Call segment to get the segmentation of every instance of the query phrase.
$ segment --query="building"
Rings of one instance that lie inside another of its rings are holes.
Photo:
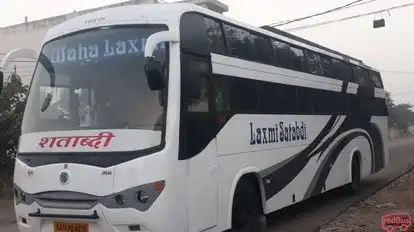
[[[36,50],[40,50],[41,43],[48,29],[71,18],[102,9],[126,5],[145,4],[171,4],[169,3],[165,3],[161,0],[130,0],[123,2],[105,6],[67,14],[58,16],[29,22],[28,17],[26,17],[23,23],[6,27],[0,28],[0,59],[10,50],[18,48],[28,48]],[[21,76],[25,84],[28,84],[34,69],[35,62],[32,60],[17,60],[10,65],[5,71],[5,76],[10,75],[11,72],[15,72]],[[183,2],[193,3],[217,12],[221,14],[228,11],[228,6],[216,0],[184,0]]]

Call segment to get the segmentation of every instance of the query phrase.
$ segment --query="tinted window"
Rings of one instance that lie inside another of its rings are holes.
[[[193,54],[204,55],[208,55],[210,54],[207,36],[206,37],[205,21],[204,17],[198,14],[192,13],[185,13],[182,17],[180,23],[180,49],[185,52],[189,52]]]
[[[347,81],[352,80],[353,72],[351,66],[347,63],[340,60],[334,59],[332,59],[331,70],[332,70],[331,75],[332,77],[340,80]]]
[[[312,74],[319,75],[323,75],[323,71],[321,63],[321,59],[320,55],[316,53],[311,51],[307,51],[307,57],[309,72]]]
[[[371,80],[375,87],[379,88],[383,88],[383,86],[380,75],[378,72],[372,71],[370,73]]]
[[[224,25],[224,28],[228,42],[230,53],[232,55],[243,59],[252,60],[253,58],[253,53],[252,44],[250,38],[250,33],[244,30],[234,27],[228,25]]]
[[[297,71],[300,71],[305,72],[307,67],[306,65],[305,58],[303,50],[292,46],[289,47],[291,48],[289,48],[293,57],[293,69]]]
[[[225,43],[221,27],[219,22],[209,18],[205,18],[205,21],[204,19],[207,34],[209,47],[211,52],[222,54],[225,54]]]
[[[254,55],[254,59],[261,62],[269,64],[273,64],[273,54],[271,44],[270,45],[270,40],[264,37],[259,36],[251,34],[251,39],[253,47]]]
[[[265,63],[271,63],[272,52],[270,44],[267,38],[254,34],[242,29],[228,25],[224,25],[224,28],[228,42],[230,53],[232,55],[239,58],[254,61],[259,61]]]
[[[298,100],[297,89],[300,87],[287,85],[282,85],[284,89],[284,93],[283,91],[284,97],[284,104],[281,106],[284,111],[288,113],[294,113],[298,111]]]
[[[272,40],[272,45],[276,59],[276,62],[275,62],[277,66],[288,69],[294,69],[294,61],[293,57],[292,52],[290,49],[290,46],[286,43],[280,41],[274,40]]]
[[[193,76],[194,78],[198,78],[199,80],[200,88],[201,90],[201,94],[199,99],[194,99],[188,106],[188,112],[209,112],[209,104],[208,93],[209,85],[207,77],[200,75],[198,76]]]
[[[308,114],[312,114],[314,111],[314,102],[316,98],[313,93],[314,93],[314,89],[308,88],[304,88],[300,87],[302,88],[298,88],[297,97],[298,95],[298,111],[301,113]]]
[[[354,78],[357,84],[359,84],[363,86],[369,86],[370,84],[370,79],[369,74],[367,70],[362,68],[358,66],[353,66],[354,76]]]
[[[279,113],[284,111],[283,106],[286,102],[284,96],[284,89],[282,85],[268,82],[258,82],[258,83],[260,87],[259,91],[260,108],[260,112],[267,113]]]
[[[321,59],[322,75],[328,77],[332,77],[331,63],[331,59],[330,58],[326,56],[320,55]]]
[[[258,112],[258,106],[259,100],[258,102],[259,93],[258,88],[257,81],[249,79],[241,78],[234,78],[232,80],[230,93],[231,97],[231,103],[232,109],[241,112]]]
[[[221,76],[215,76],[214,79],[215,103],[216,111],[219,112],[226,112],[231,111],[230,90],[231,81],[232,79],[227,77]]]

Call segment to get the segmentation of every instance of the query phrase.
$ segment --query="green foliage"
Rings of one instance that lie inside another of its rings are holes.
[[[409,134],[408,128],[409,126],[414,124],[414,113],[412,110],[413,105],[406,103],[395,105],[389,93],[387,91],[386,93],[386,97],[387,103],[389,110],[389,115],[388,120],[389,126],[395,127],[396,128],[402,131],[405,135]]]
[[[12,169],[14,160],[21,131],[21,121],[22,121],[26,98],[28,90],[28,86],[24,85],[23,84],[20,77],[16,74],[11,74],[8,78],[0,95],[0,171],[7,169]]]

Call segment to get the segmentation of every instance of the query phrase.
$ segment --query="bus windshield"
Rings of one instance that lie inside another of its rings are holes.
[[[144,47],[147,39],[151,34],[168,29],[162,27],[150,26],[134,27],[123,27],[103,28],[85,31],[56,39],[44,45],[41,52],[52,67],[45,67],[44,62],[38,62],[33,77],[24,115],[22,129],[22,134],[40,132],[79,130],[106,129],[132,129],[161,131],[165,123],[164,115],[166,102],[164,102],[165,90],[157,91],[151,91],[147,83],[144,71]],[[168,49],[166,44],[159,44],[155,52],[156,58],[163,63],[164,70],[167,70]]]

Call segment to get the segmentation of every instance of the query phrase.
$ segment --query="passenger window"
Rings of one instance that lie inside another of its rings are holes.
[[[297,94],[298,108],[298,112],[304,114],[312,114],[314,111],[314,104],[315,98],[313,92],[314,94],[314,89],[310,88],[302,87],[298,87]]]
[[[198,77],[200,78],[201,92],[200,99],[194,99],[188,107],[188,112],[209,112],[209,108],[208,89],[209,89],[208,84],[208,79],[205,77]]]
[[[218,76],[214,76],[214,83],[215,99],[215,103],[216,111],[219,112],[226,112],[231,111],[230,92],[229,93],[230,88],[231,78],[217,75]]]
[[[251,112],[255,113],[258,112],[259,106],[258,108],[259,102],[259,94],[257,82],[258,81],[254,80],[243,78],[236,78],[232,80],[230,93],[231,99],[231,103],[233,110],[240,112]]]
[[[264,37],[239,28],[228,25],[224,25],[224,29],[227,37],[230,54],[236,57],[252,61],[258,61],[263,63],[272,64],[272,56],[273,56],[270,43],[268,39]]]
[[[290,46],[290,50],[292,55],[293,55],[293,66],[294,70],[298,71],[305,72],[306,70],[305,58],[303,50],[292,46]]]
[[[332,77],[343,81],[347,81],[352,80],[353,74],[351,66],[347,63],[343,61],[335,59],[332,59],[332,63],[331,67],[332,71]]]
[[[268,64],[272,64],[273,62],[273,54],[271,45],[269,39],[259,36],[253,35],[252,33],[251,37],[253,44],[253,48],[255,59],[255,60]]]
[[[192,55],[186,53],[182,53],[181,68],[181,79],[181,88],[183,101],[185,101],[187,105],[187,110],[190,112],[209,112],[209,87],[211,71],[211,65],[210,60],[204,57]],[[199,92],[194,92],[195,88],[199,90]]]
[[[272,45],[274,53],[276,57],[276,65],[283,68],[290,69],[294,69],[294,62],[293,57],[291,53],[290,46],[287,44],[283,42],[275,40],[272,40]]]
[[[320,57],[321,57],[322,74],[323,76],[330,77],[334,77],[332,76],[331,63],[331,59],[326,56],[321,55]]]
[[[378,72],[372,71],[370,73],[371,80],[375,87],[378,88],[383,88],[383,86],[380,75]]]
[[[362,86],[370,86],[370,79],[369,74],[367,70],[362,68],[358,66],[353,66],[354,76],[356,83],[361,85]]]
[[[307,51],[307,55],[309,71],[311,74],[318,75],[323,75],[323,71],[321,63],[321,59],[320,55],[316,53],[311,51]]]
[[[262,113],[274,113],[283,112],[283,106],[285,103],[285,98],[283,85],[278,83],[264,82],[260,81],[257,83],[259,86],[259,112]]]
[[[214,20],[209,18],[205,18],[205,24],[206,30],[210,51],[216,53],[221,54],[225,54],[226,52],[225,43],[220,23]]]
[[[230,53],[230,54],[234,56],[242,59],[253,60],[253,54],[252,43],[250,35],[250,33],[244,30],[231,26],[224,24],[224,28],[228,42]]]

